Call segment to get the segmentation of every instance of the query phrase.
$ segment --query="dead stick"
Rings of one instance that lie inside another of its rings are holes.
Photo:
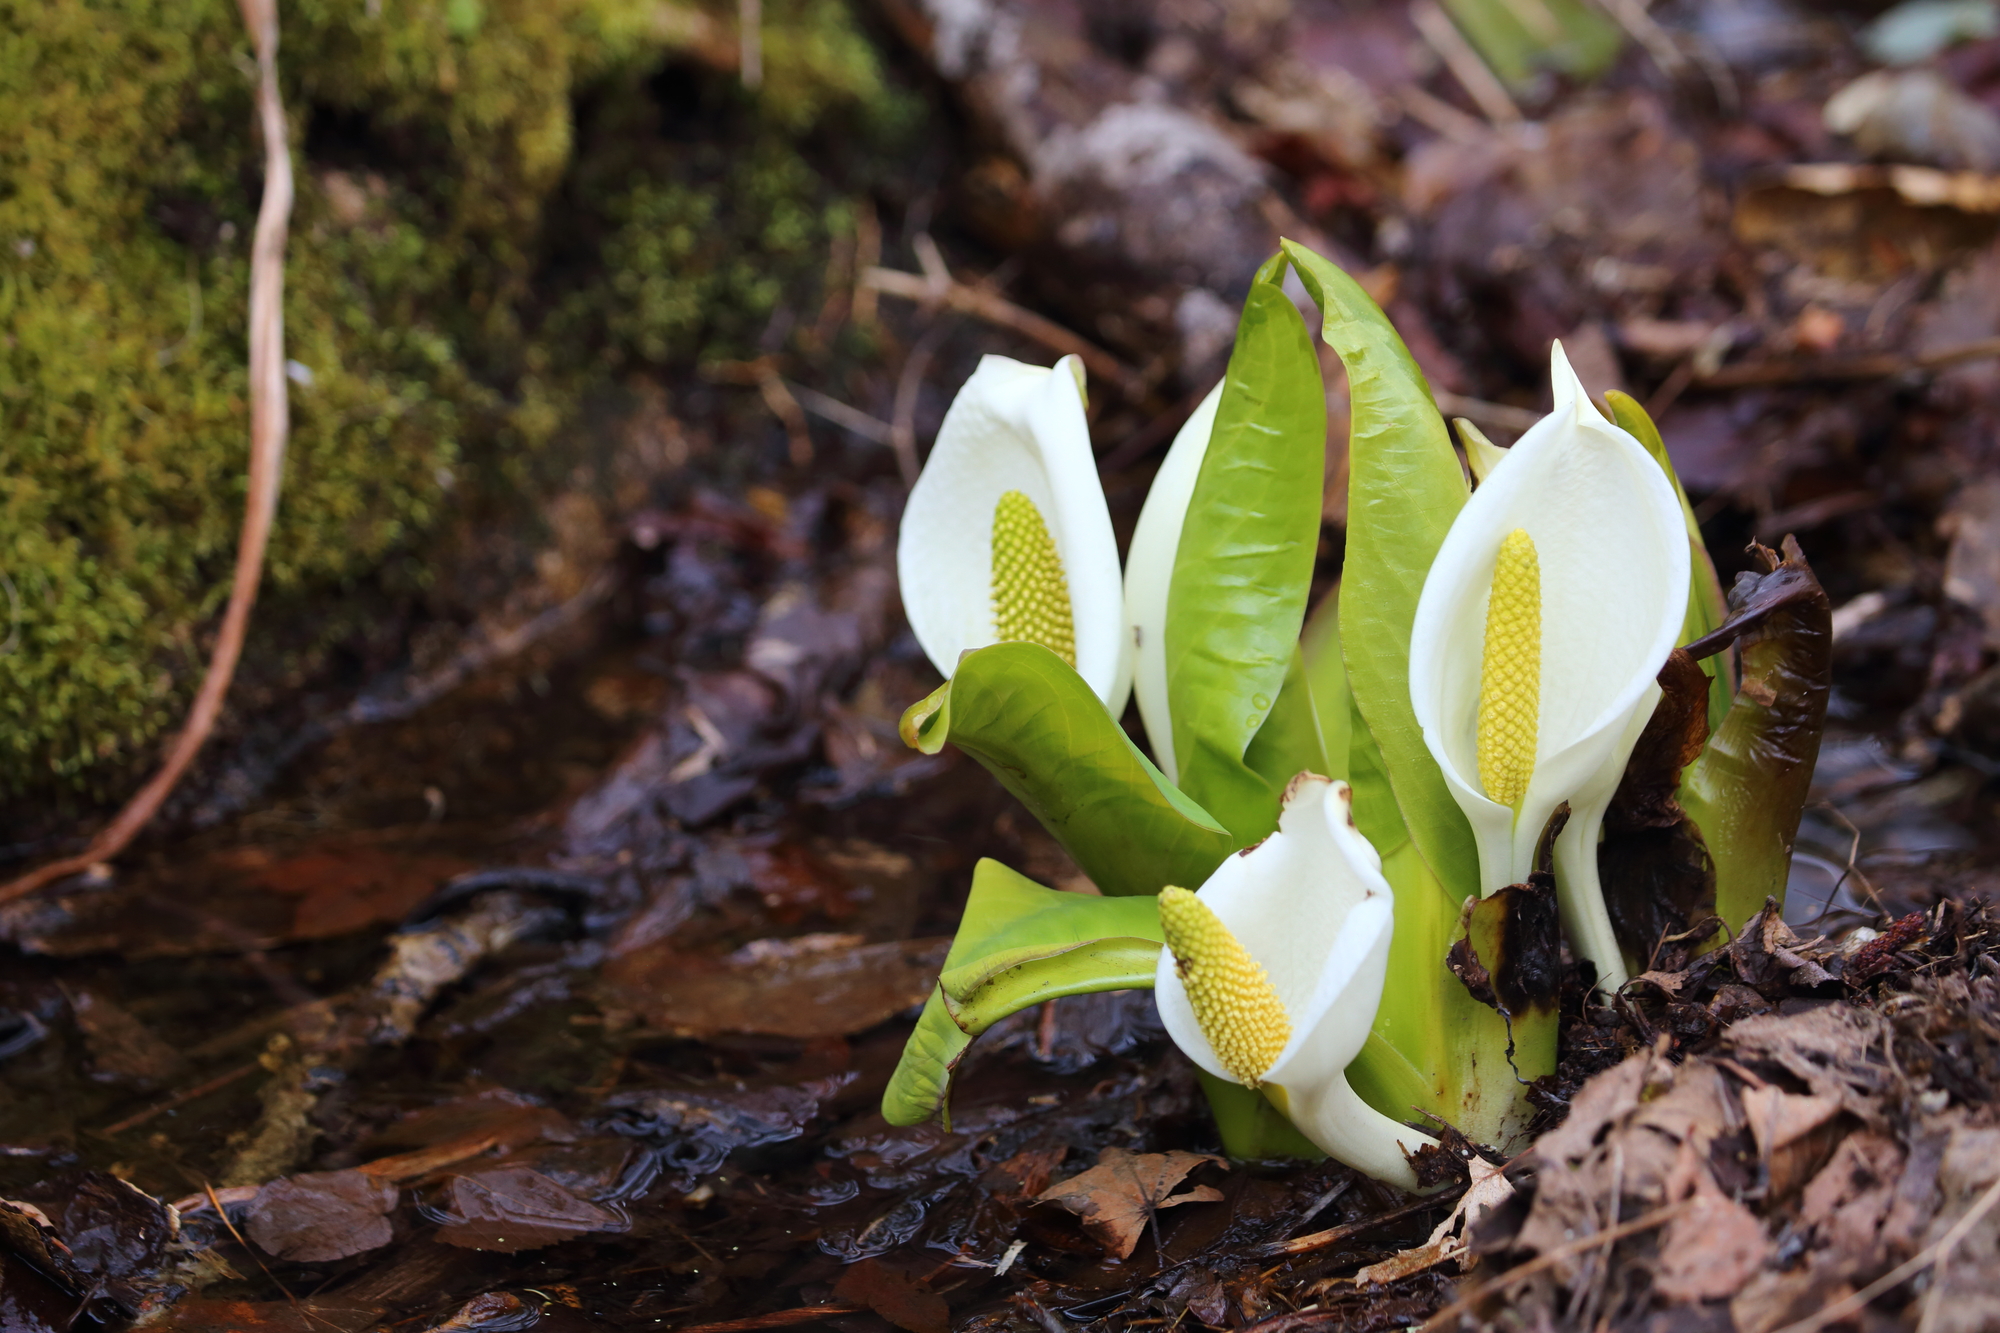
[[[238,0],[256,48],[259,79],[255,106],[265,148],[266,178],[252,248],[249,328],[250,454],[246,504],[231,592],[207,671],[185,723],[156,774],[80,854],[51,862],[0,887],[2,904],[120,853],[144,828],[179,781],[215,725],[241,653],[261,575],[264,554],[277,506],[289,422],[282,326],[284,252],[294,188],[276,67],[278,36],[276,0]]]
[[[156,1116],[216,1091],[258,1070],[262,1066],[257,1062],[251,1062],[228,1071],[192,1088],[187,1089],[111,1125],[99,1132],[107,1136],[114,1136],[140,1125]]]
[[[1063,355],[1076,355],[1092,373],[1111,381],[1129,401],[1142,401],[1146,389],[1139,375],[1114,356],[1065,327],[1009,301],[990,290],[949,279],[940,283],[927,276],[873,266],[863,272],[862,287],[923,304],[942,304],[951,309],[1011,330]]]
[[[1943,370],[1962,363],[2000,357],[2000,337],[1982,339],[1911,356],[1890,353],[1799,361],[1748,361],[1722,367],[1707,375],[1694,377],[1693,384],[1704,389],[1755,387],[1799,382],[1880,379],[1910,373]]]
[[[733,1320],[686,1326],[675,1333],[751,1333],[751,1331],[810,1322],[831,1316],[863,1312],[868,1307],[850,1303],[832,1302],[822,1305],[796,1308]]]
[[[1346,1224],[1288,1240],[1264,1244],[1258,1252],[1261,1257],[1291,1256],[1316,1251],[1415,1213],[1438,1207],[1449,1201],[1447,1197],[1427,1196],[1400,1207]]]

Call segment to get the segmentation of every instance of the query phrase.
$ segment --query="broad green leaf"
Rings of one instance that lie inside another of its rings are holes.
[[[1310,333],[1266,265],[1245,302],[1209,445],[1189,505],[1175,560],[1164,631],[1174,742],[1182,788],[1247,845],[1275,829],[1283,783],[1273,784],[1245,762],[1245,755],[1272,713],[1294,659],[1308,598],[1318,538],[1325,462],[1326,411],[1324,390]]]
[[[1301,647],[1307,679],[1328,765],[1325,775],[1340,780],[1348,776],[1352,723],[1352,711],[1339,635],[1338,591],[1337,584],[1311,613],[1301,637]]]
[[[1741,648],[1742,681],[1733,706],[1696,761],[1685,770],[1677,798],[1702,835],[1715,869],[1716,912],[1735,932],[1771,897],[1784,901],[1794,842],[1821,743],[1831,680],[1831,615],[1829,602],[1789,536],[1781,565],[1772,552],[1758,547],[1767,569],[1760,581],[1738,583],[1736,611],[1757,607],[1762,592],[1774,606]]]
[[[1275,704],[1244,756],[1244,763],[1280,795],[1300,772],[1310,772],[1325,776],[1340,776],[1331,773],[1317,709],[1317,704],[1301,650],[1295,646],[1290,666]]]
[[[905,742],[928,754],[951,742],[975,758],[1049,830],[1102,892],[1111,896],[1156,894],[1167,883],[1196,888],[1239,843],[1225,827],[1165,779],[1133,743],[1078,674],[1050,650],[1031,643],[1003,643],[966,653],[947,684],[906,712],[900,728]]]
[[[934,990],[884,1094],[883,1116],[895,1125],[921,1123],[945,1111],[951,1075],[972,1039],[1003,1018],[1047,1000],[1088,992],[1152,987],[1162,942],[1156,899],[1148,897],[1109,898],[1062,892],[1041,886],[994,860],[979,860],[961,925]]]
[[[1718,629],[1727,616],[1726,597],[1691,504],[1675,470],[1661,434],[1645,409],[1632,396],[1613,390],[1604,395],[1616,424],[1638,439],[1658,463],[1674,487],[1682,509],[1691,547],[1692,567],[1687,609],[1680,642],[1684,646]],[[1708,703],[1708,719],[1711,730],[1720,726],[1734,699],[1736,680],[1736,651],[1732,648],[1704,660],[1700,665],[1711,681]]]
[[[1347,371],[1351,405],[1348,523],[1339,616],[1348,687],[1385,771],[1408,835],[1433,872],[1461,898],[1477,890],[1478,864],[1474,838],[1420,732],[1409,697],[1408,653],[1416,606],[1432,561],[1469,491],[1465,476],[1424,377],[1386,316],[1349,276],[1310,250],[1287,239],[1282,247],[1322,311],[1324,340],[1339,354]],[[1386,826],[1393,816],[1372,812],[1364,818],[1357,784],[1357,819],[1363,829]]]

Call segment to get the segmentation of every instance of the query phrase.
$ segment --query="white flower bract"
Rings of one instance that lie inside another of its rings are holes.
[[[1414,1189],[1416,1181],[1405,1155],[1433,1141],[1370,1108],[1349,1086],[1345,1071],[1366,1043],[1384,986],[1393,922],[1393,897],[1375,850],[1352,823],[1348,784],[1302,773],[1288,786],[1277,833],[1222,862],[1196,895],[1265,972],[1289,1019],[1290,1037],[1258,1082],[1305,1136],[1332,1157],[1384,1181]],[[1240,1083],[1220,1062],[1185,987],[1175,955],[1163,947],[1156,979],[1156,1002],[1166,1031],[1195,1064],[1215,1076]]]
[[[1125,573],[1125,597],[1134,651],[1134,696],[1157,763],[1170,781],[1179,781],[1167,687],[1167,667],[1164,637],[1171,580],[1186,516],[1211,437],[1224,384],[1217,382],[1177,434],[1152,483],[1135,528]]]
[[[962,653],[997,642],[993,595],[994,512],[1003,494],[1019,492],[1034,504],[1059,555],[1070,602],[1076,670],[1115,715],[1122,711],[1130,690],[1131,658],[1116,543],[1092,452],[1084,409],[1082,365],[1074,355],[1044,369],[989,354],[955,397],[905,509],[898,544],[898,571],[905,612],[919,643],[941,674],[951,675]]]
[[[1565,801],[1571,814],[1555,846],[1555,867],[1564,925],[1573,947],[1596,963],[1600,985],[1615,990],[1626,973],[1601,895],[1595,856],[1604,813],[1660,693],[1656,678],[1681,633],[1690,576],[1689,544],[1678,499],[1666,475],[1638,441],[1603,417],[1590,401],[1557,344],[1551,354],[1555,407],[1494,464],[1454,521],[1428,574],[1415,615],[1408,663],[1412,702],[1424,739],[1476,835],[1482,895],[1527,879],[1544,826]],[[1490,800],[1480,777],[1480,704],[1488,607],[1501,547],[1516,530],[1528,534],[1539,564],[1540,638],[1531,775],[1517,804]]]

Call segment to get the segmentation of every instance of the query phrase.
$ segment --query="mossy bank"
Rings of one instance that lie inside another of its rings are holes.
[[[747,93],[734,73],[735,12],[637,0],[283,0],[280,62],[300,185],[287,267],[287,355],[293,364],[293,434],[252,659],[300,671],[390,601],[420,599],[437,576],[436,552],[473,515],[514,515],[561,462],[559,442],[594,387],[708,358],[750,355],[779,301],[813,301],[833,242],[852,227],[869,162],[893,160],[922,117],[916,101],[894,85],[845,0],[765,0],[762,90]],[[200,670],[235,548],[247,447],[244,327],[248,249],[261,183],[248,40],[229,0],[4,0],[0,10],[0,617],[0,793],[111,794],[178,718]]]

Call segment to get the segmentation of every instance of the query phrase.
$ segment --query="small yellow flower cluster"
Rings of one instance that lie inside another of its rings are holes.
[[[1000,642],[1034,642],[1048,648],[1074,667],[1075,645],[1071,600],[1059,552],[1040,511],[1025,493],[1012,489],[1002,494],[995,507],[992,543],[992,597],[996,639]]]
[[[1257,1087],[1290,1040],[1291,1024],[1283,1004],[1262,967],[1199,896],[1183,888],[1168,885],[1159,895],[1159,910],[1165,941],[1177,964],[1191,1006],[1220,1063],[1246,1086]]]

